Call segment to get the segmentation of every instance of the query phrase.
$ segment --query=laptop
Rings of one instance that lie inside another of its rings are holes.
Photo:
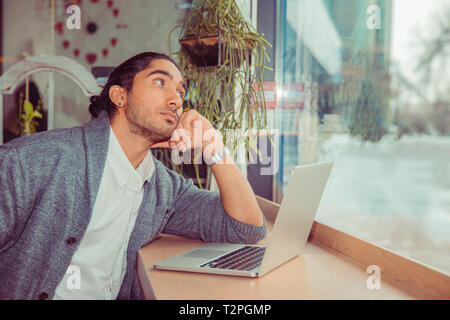
[[[332,168],[332,162],[318,163],[298,166],[294,168],[285,194],[283,198],[275,221],[267,242],[267,246],[223,243],[208,243],[197,248],[161,261],[154,264],[155,269],[165,270],[182,271],[250,277],[260,277],[301,254],[306,246],[307,240]]]

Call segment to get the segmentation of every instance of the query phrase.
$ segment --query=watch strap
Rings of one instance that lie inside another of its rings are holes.
[[[208,165],[212,165],[217,163],[223,159],[228,155],[230,154],[230,153],[227,147],[224,147],[223,149],[215,153],[212,157],[208,158],[204,158],[205,163]]]

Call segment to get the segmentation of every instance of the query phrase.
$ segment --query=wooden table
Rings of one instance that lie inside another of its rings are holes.
[[[155,270],[152,265],[156,262],[202,245],[202,241],[184,238],[171,235],[160,235],[162,236],[139,251],[138,258],[138,274],[147,298],[153,298],[153,294],[150,288],[150,284],[157,299],[200,299],[204,300],[227,299],[284,299],[288,300],[295,299],[413,299],[417,298],[393,285],[388,281],[381,278],[381,289],[368,289],[367,280],[371,275],[366,272],[366,266],[320,244],[308,242],[303,254],[272,271],[261,278],[251,278],[172,271]],[[269,233],[273,223],[268,222]],[[265,239],[258,244],[265,244]]]

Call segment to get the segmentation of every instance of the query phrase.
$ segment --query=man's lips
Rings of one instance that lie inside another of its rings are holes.
[[[178,118],[177,114],[169,111],[165,112],[161,112],[161,114],[166,116],[172,120],[172,121],[176,123],[178,122]]]

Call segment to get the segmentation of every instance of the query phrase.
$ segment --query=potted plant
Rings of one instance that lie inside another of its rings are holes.
[[[43,118],[42,114],[39,111],[41,106],[37,105],[36,110],[33,106],[28,100],[24,100],[23,108],[23,112],[19,114],[19,118],[20,134],[21,136],[30,135],[36,132],[36,127],[40,124],[33,118]]]
[[[227,137],[227,130],[238,129],[245,134],[251,130],[257,131],[267,126],[265,99],[262,83],[263,71],[271,68],[265,67],[265,61],[269,59],[264,47],[270,45],[245,19],[238,6],[234,0],[211,1],[205,0],[194,0],[188,12],[179,38],[180,50],[172,54],[177,56],[180,66],[185,71],[185,79],[188,86],[184,109],[194,109],[207,118],[222,135],[227,144],[232,144],[230,149],[234,150],[239,143],[244,143],[246,150],[251,149],[254,143],[250,135],[239,136],[235,135]],[[198,179],[198,168],[193,160]]]
[[[40,125],[34,118],[43,118],[42,112],[39,112],[41,108],[40,104],[41,100],[37,98],[36,109],[30,101],[30,89],[34,89],[33,92],[35,93],[34,98],[38,94],[36,86],[32,80],[30,84],[29,76],[27,71],[28,67],[26,58],[28,57],[28,53],[24,52],[22,53],[25,58],[25,72],[26,76],[25,81],[25,92],[22,90],[19,91],[19,110],[18,117],[17,121],[19,126],[19,135],[22,136],[30,135],[36,132],[36,128]]]
[[[41,101],[39,98],[37,88],[33,81],[30,82],[28,76],[26,78],[25,86],[19,90],[17,99],[18,105],[18,117],[17,119],[19,136],[23,136],[30,135],[36,132],[40,124],[35,118],[43,119],[43,116],[41,112]],[[36,102],[36,107],[34,107],[32,101]]]

